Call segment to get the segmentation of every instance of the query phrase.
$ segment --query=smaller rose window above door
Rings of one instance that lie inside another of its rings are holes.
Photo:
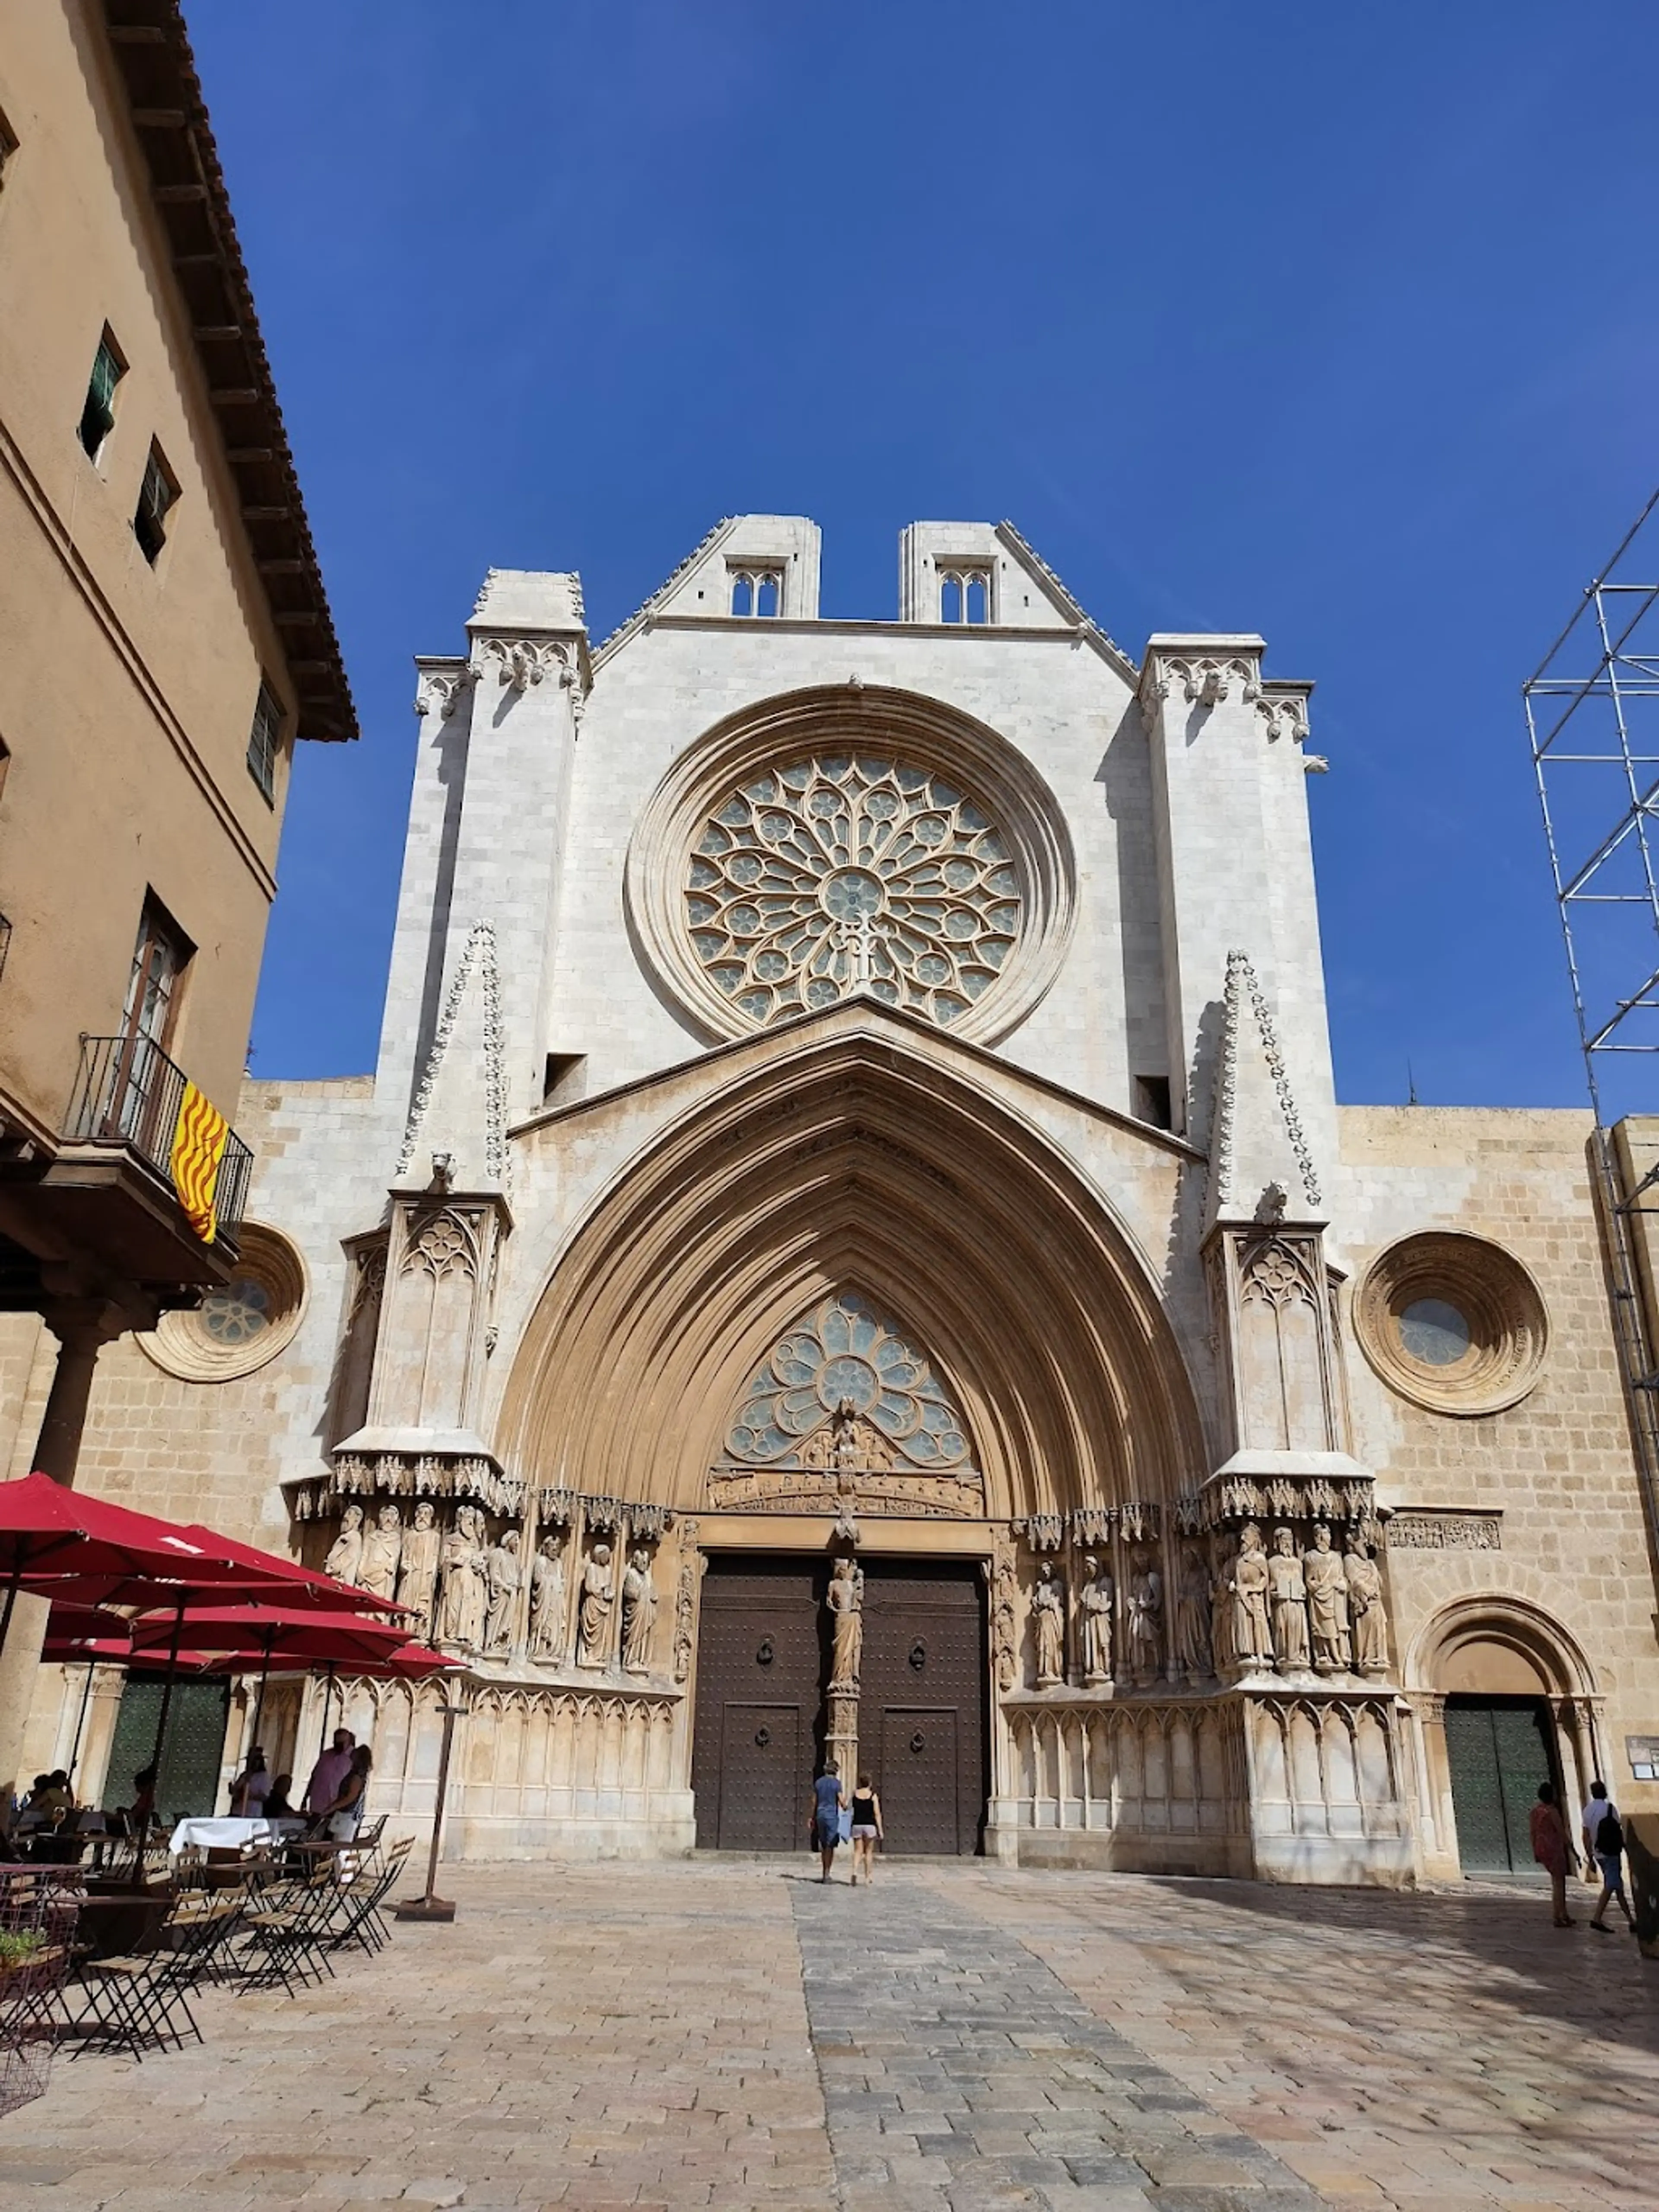
[[[993,988],[1019,939],[1026,902],[1005,834],[983,807],[945,778],[909,762],[862,754],[806,757],[744,781],[704,822],[689,865],[684,911],[695,955],[721,997],[757,1027],[829,1006],[859,991],[948,1027]]]

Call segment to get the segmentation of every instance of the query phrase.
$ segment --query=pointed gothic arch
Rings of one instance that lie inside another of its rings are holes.
[[[530,1318],[506,1385],[495,1434],[507,1464],[539,1481],[696,1510],[734,1403],[767,1350],[803,1311],[852,1282],[914,1329],[958,1391],[985,1479],[986,1510],[994,1518],[1177,1494],[1195,1486],[1206,1462],[1194,1392],[1148,1266],[1100,1195],[1033,1126],[950,1065],[950,1047],[920,1049],[904,1019],[870,1011],[854,1030],[833,1016],[799,1023],[793,1036],[659,1137],[614,1183],[566,1247]]]

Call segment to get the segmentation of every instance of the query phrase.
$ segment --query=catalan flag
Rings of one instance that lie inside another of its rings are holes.
[[[228,1122],[191,1082],[185,1081],[175,1128],[170,1161],[171,1177],[179,1200],[195,1232],[207,1243],[214,1241],[216,1227],[215,1203],[219,1170],[228,1134]]]

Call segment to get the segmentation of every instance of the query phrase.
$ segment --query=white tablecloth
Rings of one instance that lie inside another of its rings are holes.
[[[179,1821],[169,1840],[169,1850],[173,1855],[191,1845],[204,1849],[239,1849],[251,1843],[271,1841],[303,1827],[304,1823],[299,1820],[270,1821],[263,1818],[194,1817]]]

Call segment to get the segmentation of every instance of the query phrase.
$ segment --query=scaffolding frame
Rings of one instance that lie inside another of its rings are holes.
[[[1626,1193],[1613,1146],[1612,1121],[1659,1098],[1659,490],[1655,491],[1522,691],[1595,1128],[1589,1152],[1595,1195],[1603,1225],[1615,1339],[1640,1465],[1650,1545],[1659,1560],[1659,1368],[1638,1250],[1635,1217],[1659,1212],[1659,1165]]]

